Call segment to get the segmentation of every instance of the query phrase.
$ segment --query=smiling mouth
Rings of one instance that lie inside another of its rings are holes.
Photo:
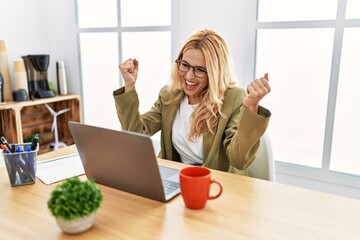
[[[186,89],[191,90],[195,88],[198,84],[199,83],[188,82],[190,81],[185,81],[186,85]]]

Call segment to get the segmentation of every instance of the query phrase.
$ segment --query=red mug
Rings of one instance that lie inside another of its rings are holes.
[[[211,177],[211,172],[209,168],[198,166],[190,166],[192,167],[187,167],[180,170],[180,182],[181,194],[184,201],[186,207],[192,209],[201,209],[205,207],[207,200],[212,200],[218,198],[222,193],[223,189],[222,184],[218,181]],[[210,188],[213,183],[217,184],[219,188],[219,192],[214,196],[210,196]]]

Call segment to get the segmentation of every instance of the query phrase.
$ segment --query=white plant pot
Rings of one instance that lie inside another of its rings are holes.
[[[93,214],[80,218],[72,220],[64,220],[57,218],[56,217],[56,221],[58,225],[65,233],[72,234],[76,234],[81,233],[88,230],[93,224],[95,220],[96,214]]]

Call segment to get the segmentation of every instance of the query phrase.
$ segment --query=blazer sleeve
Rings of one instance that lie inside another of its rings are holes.
[[[241,96],[237,95],[236,99],[234,99],[234,102],[240,101],[240,104],[235,104],[232,114],[230,115],[228,123],[225,130],[225,137],[224,144],[229,161],[229,164],[237,169],[242,170],[248,168],[254,159],[260,144],[260,138],[265,132],[267,128],[271,114],[270,111],[260,106],[259,107],[258,113],[250,112],[242,103],[245,94]]]
[[[149,135],[153,135],[160,130],[161,126],[161,103],[160,98],[156,101],[150,111],[140,115],[139,110],[139,100],[138,95],[135,89],[125,93],[124,87],[114,91],[113,95],[117,112],[118,118],[121,124],[123,130],[131,131]]]

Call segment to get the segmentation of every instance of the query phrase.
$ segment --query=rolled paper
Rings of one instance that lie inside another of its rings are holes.
[[[4,40],[0,40],[0,71],[3,77],[4,81],[4,101],[13,101],[13,99],[11,83],[9,71],[8,57],[7,54],[6,45]]]
[[[24,89],[28,95],[28,87],[27,76],[25,66],[23,59],[15,59],[14,62],[14,81],[15,87],[14,85],[15,90],[17,90]]]

